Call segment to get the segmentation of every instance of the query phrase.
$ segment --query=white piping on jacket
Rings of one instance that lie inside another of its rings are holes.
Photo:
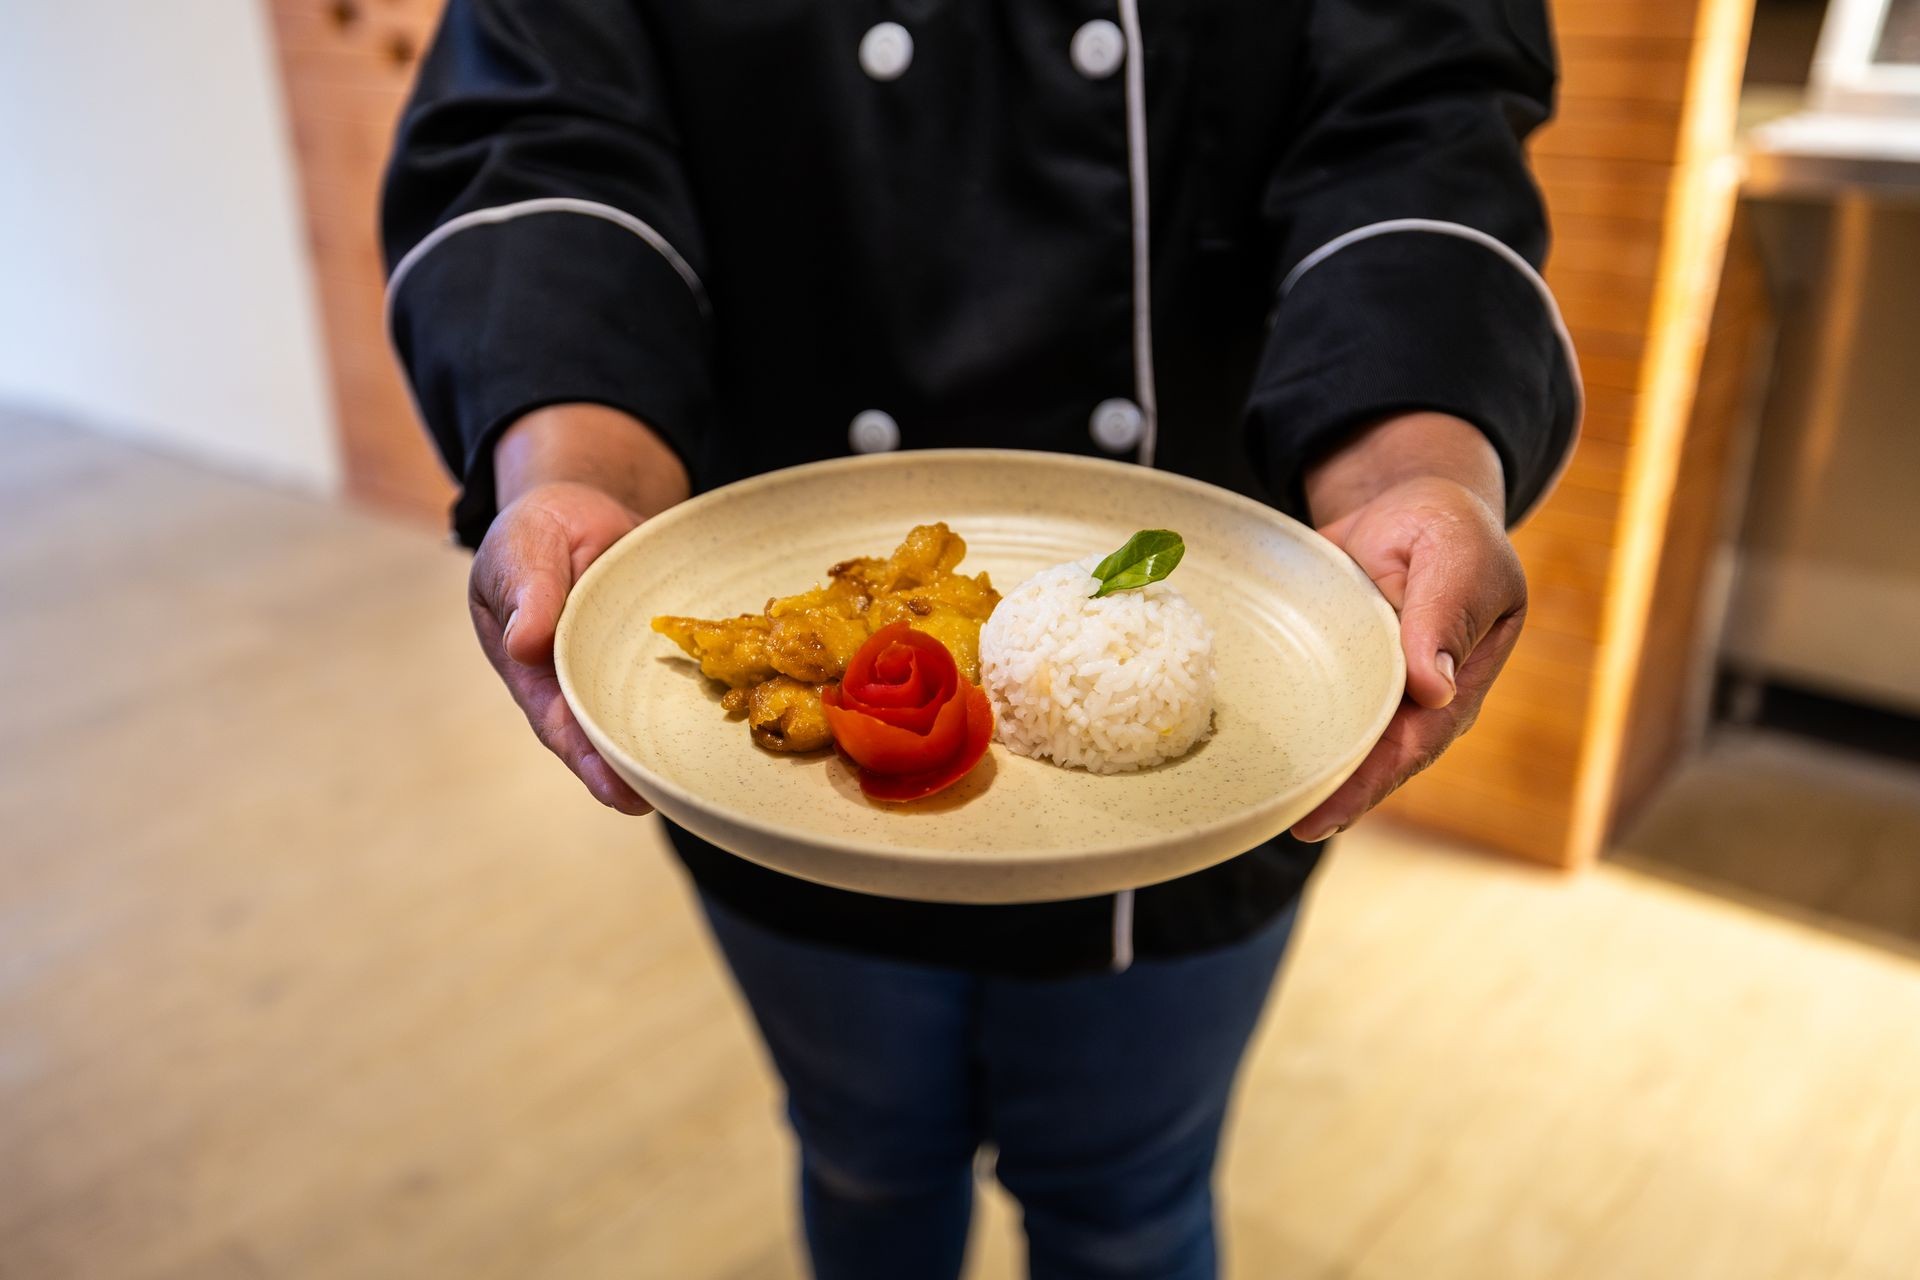
[[[1144,77],[1144,47],[1138,13],[1138,0],[1119,0],[1118,9],[1125,42],[1124,83],[1131,201],[1134,338],[1137,400],[1143,417],[1143,431],[1136,457],[1140,465],[1154,466],[1157,437],[1157,401],[1153,368],[1150,272],[1148,140]]]
[[[1157,442],[1157,401],[1153,365],[1150,273],[1148,137],[1144,78],[1145,60],[1137,0],[1118,0],[1120,23],[1125,41],[1124,88],[1128,148],[1132,245],[1134,347],[1136,375],[1136,396],[1143,419],[1143,431],[1136,455],[1138,464],[1153,467]],[[1111,970],[1117,974],[1131,967],[1134,957],[1133,927],[1135,896],[1133,889],[1115,894],[1112,925]]]
[[[1115,895],[1112,928],[1112,949],[1111,970],[1115,973],[1125,972],[1134,961],[1133,923],[1135,900],[1135,891],[1129,888]]]
[[[1280,292],[1283,299],[1303,275],[1339,251],[1361,241],[1392,233],[1419,232],[1446,235],[1471,241],[1496,253],[1530,282],[1545,305],[1551,324],[1563,347],[1568,364],[1575,397],[1574,429],[1550,478],[1532,504],[1513,521],[1516,526],[1533,514],[1555,487],[1571,461],[1581,430],[1585,407],[1585,393],[1576,349],[1552,290],[1529,262],[1506,243],[1479,229],[1452,222],[1420,218],[1401,218],[1371,224],[1339,235],[1303,258],[1284,279]]]
[[[711,318],[711,309],[704,285],[683,256],[652,226],[623,210],[598,202],[569,197],[543,197],[472,211],[455,217],[436,227],[401,258],[388,279],[385,304],[387,330],[391,334],[395,300],[405,279],[428,253],[456,234],[473,227],[508,222],[526,216],[547,213],[570,213],[599,218],[624,228],[658,251],[692,291],[702,316]]]

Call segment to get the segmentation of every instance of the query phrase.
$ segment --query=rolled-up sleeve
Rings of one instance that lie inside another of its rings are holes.
[[[388,266],[388,324],[422,417],[462,489],[454,510],[455,533],[475,546],[495,513],[492,447],[507,426],[533,409],[556,403],[592,401],[646,421],[680,456],[697,483],[705,465],[714,376],[704,245],[657,56],[635,5],[624,0],[451,0],[402,121],[383,196],[382,231]]]
[[[1551,113],[1556,76],[1547,20],[1540,0],[1315,0],[1302,65],[1306,110],[1265,194],[1264,214],[1276,228],[1283,272],[1272,331],[1249,397],[1249,444],[1274,492],[1298,503],[1303,467],[1359,427],[1395,413],[1436,410],[1469,420],[1489,437],[1504,465],[1510,523],[1538,505],[1572,449],[1582,407],[1577,363],[1563,320],[1539,272],[1548,245],[1544,209],[1524,159],[1523,140]]]

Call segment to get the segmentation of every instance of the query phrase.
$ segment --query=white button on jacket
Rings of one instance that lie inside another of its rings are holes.
[[[906,28],[895,22],[882,22],[869,29],[860,42],[858,53],[860,65],[869,77],[877,81],[891,81],[903,75],[910,65],[913,57],[913,40]]]
[[[855,452],[863,454],[889,452],[899,448],[901,436],[897,422],[891,415],[879,410],[867,410],[857,415],[849,426],[849,444]]]
[[[1108,452],[1118,453],[1134,448],[1140,441],[1144,428],[1144,416],[1140,408],[1132,401],[1121,397],[1103,401],[1095,407],[1090,418],[1090,431],[1095,443]]]
[[[1094,19],[1082,25],[1073,36],[1070,45],[1070,56],[1074,66],[1086,79],[1099,80],[1110,76],[1121,66],[1126,50],[1124,34],[1116,24],[1106,19]]]

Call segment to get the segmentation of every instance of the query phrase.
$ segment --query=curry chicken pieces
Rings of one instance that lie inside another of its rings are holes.
[[[1000,598],[985,573],[969,577],[954,572],[966,553],[966,543],[943,523],[916,526],[889,558],[861,557],[831,566],[827,583],[797,595],[770,599],[762,613],[715,620],[668,616],[655,617],[651,625],[698,662],[702,674],[729,687],[721,703],[730,714],[744,714],[754,742],[769,750],[794,753],[817,750],[832,744],[820,697],[823,687],[840,680],[851,657],[873,633],[898,620],[939,640],[951,652],[962,675],[971,683],[979,680],[978,635]]]

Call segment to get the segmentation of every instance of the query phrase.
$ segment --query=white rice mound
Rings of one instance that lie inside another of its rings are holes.
[[[1100,583],[1090,574],[1098,556],[1043,571],[1011,590],[996,607],[979,634],[982,684],[995,708],[999,740],[1014,752],[1101,774],[1133,771],[1184,755],[1212,732],[1215,668],[1212,631],[1195,608],[1165,581],[1091,600]]]

